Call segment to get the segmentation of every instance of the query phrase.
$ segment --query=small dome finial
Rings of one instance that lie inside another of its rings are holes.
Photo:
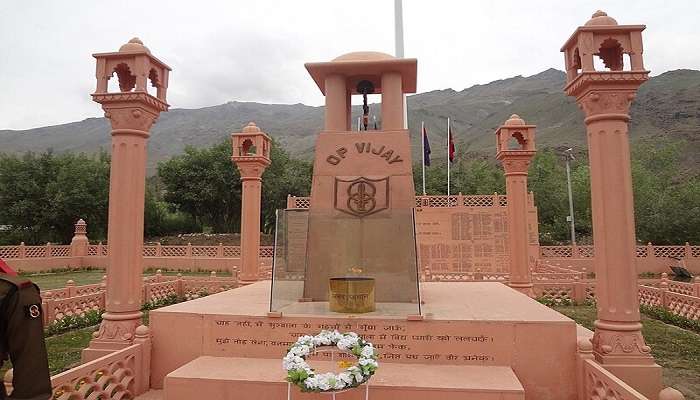
[[[138,37],[134,37],[125,44],[120,47],[119,52],[145,52],[150,54],[150,50],[145,46],[144,46],[142,41]]]
[[[516,114],[512,114],[508,120],[503,124],[506,126],[520,126],[525,125],[525,121],[520,117]]]
[[[601,10],[597,10],[592,16],[591,19],[584,25],[589,26],[618,25],[617,21],[611,17],[605,12]]]
[[[243,133],[248,133],[259,132],[261,131],[259,127],[257,127],[255,123],[251,121],[251,122],[248,123],[242,130]]]

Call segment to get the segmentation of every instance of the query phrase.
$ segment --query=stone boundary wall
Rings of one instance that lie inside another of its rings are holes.
[[[648,272],[657,273],[670,272],[670,266],[677,266],[679,258],[691,273],[700,275],[700,246],[691,246],[687,241],[684,245],[678,245],[670,246],[649,244],[636,247],[637,263],[637,271],[641,273]],[[593,246],[575,246],[540,246],[540,261],[552,265],[575,269],[581,271],[586,270],[594,273],[594,265],[593,261],[594,253]]]
[[[84,246],[47,244],[42,246],[27,246],[22,243],[14,246],[0,246],[0,257],[15,270],[26,272],[35,272],[63,268],[83,268],[88,267],[107,268],[108,245],[101,244]],[[168,269],[198,271],[209,271],[213,270],[234,272],[240,265],[240,246],[196,246],[190,245],[170,246],[159,245],[143,245],[144,269]],[[260,258],[262,266],[269,267],[272,263],[273,246],[260,246]]]

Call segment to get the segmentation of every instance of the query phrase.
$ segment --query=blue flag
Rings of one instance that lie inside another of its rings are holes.
[[[431,151],[427,135],[427,131],[424,126],[423,131],[423,145],[424,165],[426,166],[430,166],[430,157]]]

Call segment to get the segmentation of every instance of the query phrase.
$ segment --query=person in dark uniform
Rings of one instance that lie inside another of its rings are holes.
[[[4,385],[0,385],[0,399],[29,400],[46,400],[52,397],[52,393],[46,348],[43,333],[43,323],[41,303],[39,288],[29,280],[12,275],[12,271],[0,267],[0,365],[9,358],[13,366],[13,390],[10,397],[6,395]],[[4,264],[1,259],[0,264]]]

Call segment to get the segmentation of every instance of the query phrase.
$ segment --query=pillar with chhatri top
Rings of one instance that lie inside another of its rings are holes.
[[[640,85],[648,79],[649,71],[645,70],[643,63],[642,33],[645,25],[622,25],[602,11],[597,11],[585,25],[577,28],[561,49],[565,54],[567,81],[565,92],[576,99],[579,106],[584,111],[588,143],[590,170],[593,236],[595,257],[597,316],[593,341],[593,352],[598,362],[650,399],[656,399],[661,388],[661,367],[657,365],[642,334],[638,298],[635,224],[629,143],[629,108]],[[596,69],[593,57],[599,57],[604,67]]]
[[[107,275],[106,308],[99,330],[95,332],[88,348],[83,351],[83,360],[91,360],[131,345],[134,339],[136,329],[141,323],[142,280],[143,262],[142,258],[147,144],[151,128],[161,113],[168,110],[166,95],[170,68],[151,53],[137,37],[125,44],[116,52],[93,54],[97,61],[96,75],[97,87],[92,96],[95,102],[100,103],[112,128],[111,134],[112,140],[109,196],[108,239],[109,246]],[[107,82],[115,76],[118,81],[118,91],[109,92]],[[148,83],[155,91],[154,95],[149,92]]]

